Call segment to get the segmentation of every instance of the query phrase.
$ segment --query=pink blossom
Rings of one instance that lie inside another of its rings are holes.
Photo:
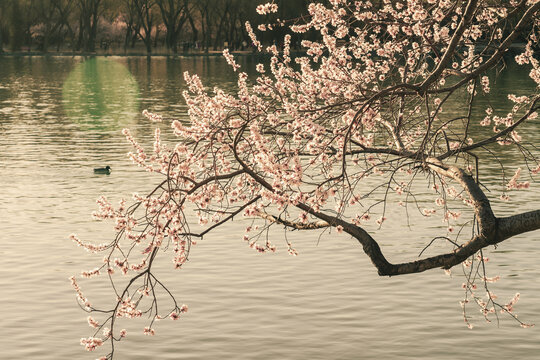
[[[240,68],[240,65],[239,65],[235,62],[234,57],[230,54],[228,49],[224,49],[223,51],[223,55],[225,58],[227,62],[233,69],[235,71]]]
[[[96,328],[99,327],[99,323],[96,321],[90,316],[88,316],[87,319],[88,324],[92,327]]]
[[[98,347],[103,345],[103,340],[99,338],[90,337],[88,338],[81,338],[80,343],[80,344],[84,346],[87,351],[92,351],[96,349]]]
[[[388,214],[406,214],[415,207],[425,216],[439,217],[444,223],[441,233],[451,240],[442,254],[474,248],[483,239],[474,235],[486,233],[482,219],[483,191],[488,199],[495,196],[483,172],[499,171],[488,162],[481,167],[473,166],[476,150],[488,149],[496,163],[497,152],[489,147],[496,142],[507,147],[504,151],[520,150],[530,159],[521,124],[537,118],[533,104],[537,99],[534,94],[510,94],[511,109],[503,113],[504,104],[484,109],[474,96],[479,90],[492,97],[489,76],[508,41],[499,26],[518,3],[462,6],[448,0],[381,1],[330,0],[309,2],[307,15],[293,21],[274,20],[278,8],[274,0],[258,6],[256,10],[274,21],[257,27],[267,32],[279,26],[285,34],[282,40],[264,48],[248,21],[244,26],[256,51],[268,53],[268,63],[256,65],[253,77],[242,71],[229,49],[222,52],[226,62],[238,73],[235,87],[210,87],[197,76],[184,72],[185,88],[182,93],[187,110],[180,120],[171,120],[170,128],[156,129],[148,149],[125,128],[122,132],[132,149],[128,155],[135,165],[157,177],[159,183],[146,195],[133,194],[133,205],[122,201],[116,207],[105,197],[98,198],[94,220],[111,222],[116,235],[108,244],[90,244],[73,235],[69,238],[90,252],[106,251],[104,260],[95,268],[81,272],[84,279],[106,273],[115,295],[102,325],[89,316],[88,324],[95,328],[113,324],[116,318],[132,319],[147,316],[152,320],[142,333],[154,336],[153,321],[168,317],[176,321],[188,310],[187,306],[176,307],[159,316],[156,300],[164,296],[175,306],[178,300],[158,282],[152,263],[167,255],[175,270],[185,265],[197,241],[225,228],[221,225],[233,220],[247,223],[243,240],[259,254],[277,251],[265,233],[272,227],[300,228],[303,224],[333,226],[338,235],[355,227],[368,231],[371,214],[379,214],[375,222],[381,227]],[[476,296],[477,283],[498,280],[478,275],[479,264],[485,266],[488,258],[470,256],[462,262],[467,274],[476,274],[464,282],[465,293],[486,317],[497,306]],[[525,49],[515,60],[527,65],[530,78],[540,84],[540,64],[533,51],[537,40],[531,20],[521,32],[529,35]],[[502,200],[508,200],[507,191],[530,188],[529,181],[519,181],[520,168],[503,187]],[[103,328],[103,339],[87,338],[80,342],[90,351],[106,340],[117,341],[109,328]],[[71,281],[77,300],[86,311],[95,311],[74,277]],[[163,121],[163,116],[144,110],[142,115],[152,121]],[[292,57],[292,39],[300,39],[301,52]],[[295,256],[299,253],[284,236],[288,254]],[[540,173],[540,164],[529,162],[531,174]],[[517,301],[516,296],[502,310],[510,312]],[[524,3],[518,17],[533,5],[531,1]],[[442,110],[460,100],[462,107]],[[416,196],[432,195],[431,200]]]
[[[518,168],[515,173],[514,175],[509,181],[506,186],[507,191],[508,190],[513,189],[525,189],[529,188],[530,184],[528,181],[522,182],[518,182],[521,172],[521,168]]]
[[[142,115],[149,119],[150,121],[155,122],[161,122],[163,121],[163,117],[162,116],[158,114],[152,113],[145,109],[144,111],[143,109]]]
[[[147,326],[143,330],[143,334],[149,336],[154,336],[155,334],[155,330]]]
[[[436,210],[434,209],[423,209],[422,212],[423,215],[427,217],[432,215],[432,214],[436,213]]]
[[[278,5],[272,2],[264,4],[262,4],[257,6],[256,10],[258,14],[263,15],[272,13],[276,13],[278,10]]]

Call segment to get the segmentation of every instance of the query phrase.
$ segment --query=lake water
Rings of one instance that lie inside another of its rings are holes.
[[[198,243],[192,250],[189,263],[180,271],[173,270],[168,259],[158,267],[163,279],[181,302],[189,305],[190,310],[179,322],[163,321],[156,324],[156,337],[142,336],[143,322],[127,323],[128,337],[119,344],[116,359],[419,359],[451,359],[475,357],[482,359],[538,359],[540,352],[540,232],[524,234],[489,250],[489,274],[503,279],[491,287],[503,302],[518,291],[523,295],[515,308],[521,319],[538,325],[525,330],[502,315],[500,324],[486,324],[475,307],[470,310],[475,328],[469,331],[464,324],[459,301],[463,298],[459,266],[450,278],[441,270],[392,278],[380,278],[358,244],[350,237],[292,232],[288,234],[301,255],[291,258],[282,243],[283,232],[273,231],[273,242],[280,246],[276,254],[258,254],[241,241],[245,224],[239,219]],[[93,359],[107,352],[85,353],[78,340],[91,335],[84,312],[79,309],[67,277],[95,267],[102,257],[85,253],[67,238],[73,231],[86,241],[104,242],[113,235],[110,225],[91,220],[96,198],[103,194],[114,200],[150,190],[157,179],[134,167],[125,155],[130,149],[120,131],[127,126],[144,145],[151,145],[152,125],[139,114],[145,108],[168,117],[185,117],[183,71],[199,73],[207,85],[233,88],[235,76],[220,57],[158,58],[102,58],[85,62],[84,58],[0,57],[0,63],[0,314],[3,334],[0,338],[0,359]],[[445,229],[438,223],[427,222],[410,230],[398,216],[374,234],[391,261],[413,259],[431,238]],[[539,185],[535,183],[531,191],[513,194],[514,202],[506,205],[495,203],[498,215],[536,208],[540,203]],[[106,304],[111,298],[104,278],[80,282],[86,293],[95,304]],[[505,88],[525,92],[532,86],[517,69],[511,77],[499,79],[500,103],[505,102]],[[530,125],[526,135],[531,142],[540,140],[538,124]],[[110,165],[114,171],[108,176],[93,174],[93,167]],[[249,57],[239,59],[243,66],[252,70],[257,61]],[[447,249],[442,243],[432,251]]]

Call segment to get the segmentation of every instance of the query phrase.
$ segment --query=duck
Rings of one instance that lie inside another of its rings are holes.
[[[97,174],[105,174],[109,175],[110,174],[112,170],[110,166],[107,165],[106,167],[102,168],[94,168],[94,173]]]

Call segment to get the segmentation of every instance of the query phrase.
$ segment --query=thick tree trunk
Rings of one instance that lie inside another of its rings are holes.
[[[96,14],[95,13],[92,19],[92,22],[88,39],[88,49],[91,53],[95,51],[95,45],[97,34],[98,15]]]
[[[50,32],[47,30],[44,35],[43,38],[42,46],[42,50],[45,54],[46,53],[48,52],[49,36]]]
[[[151,33],[153,26],[154,21],[151,7],[152,3],[147,1],[135,2],[136,7],[138,22],[137,20],[138,26],[137,33],[142,40],[146,47],[147,54],[151,54],[152,50],[152,37]],[[144,34],[141,33],[141,28],[144,32]],[[156,33],[156,39],[157,37],[157,31]]]
[[[192,30],[192,39],[193,43],[196,43],[198,40],[198,30],[195,24],[191,15],[188,15],[188,19]]]
[[[124,52],[126,52],[130,42],[132,30],[132,24],[130,23],[128,23],[126,27],[126,31],[124,39],[124,43],[123,48],[124,48]]]
[[[214,45],[213,49],[216,50],[219,46],[219,42],[224,40],[221,34],[223,33],[223,26],[225,21],[226,15],[228,10],[225,10],[225,12],[222,16],[216,32],[215,35]]]
[[[3,35],[2,26],[0,26],[0,54],[2,54],[4,52],[3,47]]]
[[[139,33],[140,29],[138,28],[136,29],[134,29],[134,31],[131,36],[131,44],[130,46],[132,49],[135,48],[136,43],[137,39],[137,34]]]
[[[511,237],[527,232],[540,229],[540,210],[528,212],[504,218],[497,218],[492,211],[490,203],[487,197],[473,177],[460,168],[452,165],[446,165],[438,158],[429,157],[421,158],[418,154],[407,151],[401,151],[394,154],[406,158],[413,159],[420,162],[430,170],[442,177],[458,182],[468,196],[474,210],[478,229],[477,234],[468,242],[457,247],[454,251],[414,261],[396,264],[390,263],[383,254],[376,240],[362,228],[341,218],[314,210],[311,206],[300,202],[294,205],[299,209],[325,222],[330,226],[341,226],[345,232],[357,239],[381,276],[391,276],[422,272],[430,269],[437,268],[449,269],[465,260],[487,246],[495,245]],[[240,137],[238,135],[233,145],[235,158],[245,172],[259,184],[270,191],[274,191],[273,186],[260,176],[241,159],[236,149],[237,142]],[[537,110],[533,105],[529,111]],[[286,226],[291,226],[280,221],[276,220]]]
[[[81,50],[83,45],[83,41],[84,27],[82,15],[81,15],[79,19],[79,26],[77,40],[75,48],[76,52],[77,51]]]
[[[10,39],[10,47],[12,51],[16,51],[20,50],[24,40],[23,16],[21,10],[20,6],[19,1],[12,1],[11,6],[11,16]]]
[[[147,54],[151,54],[152,52],[152,40],[150,35],[146,36],[145,35],[144,41],[146,48]]]
[[[156,31],[153,43],[155,49],[156,47],[157,49],[158,40],[160,32],[159,27],[156,27]]]
[[[3,47],[3,39],[4,41],[3,34],[3,24],[5,23],[5,19],[4,21],[6,15],[5,8],[5,3],[1,5],[0,6],[0,54],[2,54],[4,52]]]
[[[178,51],[177,42],[177,31],[176,31],[171,35],[170,40],[170,47],[172,50],[175,55]]]
[[[69,0],[65,5],[59,1],[54,1],[54,6],[57,10],[59,14],[59,31],[60,35],[64,26],[67,28],[67,32],[71,42],[71,49],[74,50],[76,46],[75,41],[75,34],[70,24],[68,19],[72,4],[73,0]],[[59,42],[57,45],[57,51],[59,51],[60,47],[64,43]],[[65,39],[62,40],[65,42]]]
[[[540,229],[540,210],[536,210],[508,217],[498,219],[498,235],[501,239],[501,241],[523,233]]]
[[[205,53],[208,53],[209,51],[211,35],[210,34],[210,26],[209,11],[208,8],[205,14],[205,18],[206,28],[203,35],[204,41],[204,45]]]

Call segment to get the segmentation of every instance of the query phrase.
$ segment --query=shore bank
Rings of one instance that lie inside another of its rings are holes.
[[[18,51],[14,52],[8,51],[1,52],[0,56],[22,57],[31,56],[49,56],[53,57],[58,56],[66,56],[73,57],[80,56],[87,57],[98,56],[133,57],[180,57],[203,56],[222,56],[223,51],[195,52],[194,51],[173,53],[165,52],[157,52],[149,54],[145,52],[86,52],[64,51],[45,52],[32,50],[27,51]],[[250,51],[231,51],[232,54],[237,56],[258,55],[264,55],[267,53],[261,53]]]

